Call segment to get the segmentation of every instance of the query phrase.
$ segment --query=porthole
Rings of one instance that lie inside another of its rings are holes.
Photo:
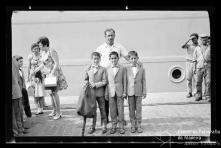
[[[175,66],[174,66],[171,68],[170,69],[168,75],[169,75],[169,79],[173,82],[178,83],[183,81],[185,77],[185,72],[183,68],[181,66],[177,65]]]

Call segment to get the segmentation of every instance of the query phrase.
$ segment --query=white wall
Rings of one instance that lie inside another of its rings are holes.
[[[201,34],[202,33],[210,34],[210,30],[208,13],[204,11],[84,11],[46,12],[42,11],[36,12],[29,11],[25,12],[19,12],[12,15],[12,54],[18,54],[24,57],[25,64],[24,69],[26,70],[27,57],[30,52],[30,47],[32,43],[37,41],[38,37],[44,35],[50,39],[51,47],[56,49],[59,55],[61,65],[69,83],[69,89],[61,92],[62,95],[79,95],[80,84],[82,83],[84,66],[90,62],[90,53],[96,49],[100,44],[104,42],[104,30],[110,27],[114,28],[116,32],[116,37],[115,42],[119,42],[125,46],[127,50],[137,50],[141,60],[143,62],[147,72],[147,92],[154,92],[179,91],[185,91],[186,87],[186,83],[185,80],[179,83],[174,83],[169,80],[168,75],[168,70],[175,65],[181,65],[185,70],[185,50],[181,49],[182,44],[188,39],[190,34],[194,32]]]

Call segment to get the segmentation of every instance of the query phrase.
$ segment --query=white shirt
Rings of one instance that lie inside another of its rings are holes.
[[[191,60],[193,60],[193,54],[195,50],[196,47],[198,47],[193,44],[187,44],[187,50],[186,55],[186,59]]]
[[[118,68],[116,67],[112,67],[114,75],[115,76],[117,72]]]
[[[98,51],[101,55],[101,60],[100,65],[104,67],[108,67],[110,65],[109,56],[110,52],[115,51],[118,53],[119,57],[119,60],[123,55],[123,57],[127,56],[128,52],[127,51],[121,44],[117,43],[115,43],[111,46],[110,47],[107,43],[103,43],[103,44],[99,46],[96,50],[97,53]]]
[[[197,62],[196,67],[197,68],[203,68],[204,66],[204,60],[205,52],[207,48],[207,46],[200,46],[196,47],[196,48],[194,52],[194,60]]]
[[[132,67],[132,70],[135,78],[137,71],[137,67]]]

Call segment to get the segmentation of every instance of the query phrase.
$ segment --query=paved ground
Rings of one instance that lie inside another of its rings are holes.
[[[112,135],[108,132],[104,135],[101,133],[102,131],[100,124],[100,115],[99,110],[97,110],[98,116],[96,130],[92,135],[87,134],[89,126],[91,123],[91,119],[87,119],[86,129],[85,132],[85,136],[139,136],[209,136],[211,128],[211,111],[210,104],[205,101],[197,102],[194,101],[194,98],[185,98],[185,92],[181,92],[179,93],[169,93],[153,94],[149,94],[147,98],[143,101],[142,114],[143,117],[142,124],[144,131],[143,133],[130,133],[130,126],[128,108],[127,101],[125,101],[125,119],[127,122],[126,128],[125,126],[126,133],[122,135],[117,132],[116,134]],[[77,97],[61,97],[62,118],[58,120],[54,120],[47,116],[51,111],[51,107],[47,108],[42,115],[34,115],[35,109],[33,103],[33,98],[30,98],[30,102],[33,113],[33,117],[26,120],[25,124],[30,127],[27,131],[29,132],[23,136],[29,137],[36,136],[81,136],[82,117],[77,115],[75,109]],[[50,106],[50,100],[46,97],[46,103]],[[110,128],[111,124],[108,124],[108,128]]]

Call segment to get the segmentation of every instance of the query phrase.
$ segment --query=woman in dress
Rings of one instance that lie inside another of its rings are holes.
[[[43,114],[44,98],[44,90],[42,82],[41,77],[39,74],[40,71],[34,75],[31,75],[31,73],[37,69],[41,64],[41,56],[40,49],[37,43],[33,43],[31,47],[32,55],[31,53],[28,57],[28,82],[30,82],[34,88],[34,100],[37,110],[35,114],[37,115],[42,114]]]
[[[34,75],[36,72],[42,69],[42,72],[45,77],[56,76],[57,78],[57,85],[56,87],[51,89],[50,92],[50,96],[52,101],[53,109],[52,113],[49,114],[49,116],[53,117],[54,120],[61,118],[60,103],[58,92],[60,90],[66,89],[68,87],[67,83],[60,66],[59,63],[59,59],[56,50],[53,49],[49,47],[49,40],[48,38],[43,36],[39,38],[38,42],[37,42],[42,52],[42,60],[41,58],[42,63],[32,74]]]

